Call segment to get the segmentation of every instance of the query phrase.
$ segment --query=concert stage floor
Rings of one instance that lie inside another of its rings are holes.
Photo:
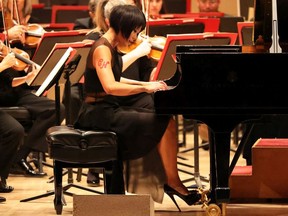
[[[28,177],[10,176],[8,180],[9,185],[14,186],[15,190],[11,193],[6,194],[2,193],[0,195],[6,197],[7,201],[3,203],[0,203],[0,216],[29,216],[33,215],[42,216],[55,216],[56,214],[53,203],[54,195],[26,202],[20,202],[20,200],[35,196],[44,193],[48,190],[53,190],[54,184],[47,182],[52,174],[52,168],[44,165],[44,169],[48,174],[48,176],[43,178],[34,178]],[[257,204],[229,203],[227,206],[227,216],[267,216],[273,215],[284,216],[288,215],[288,207],[287,203],[282,204],[268,203]],[[201,205],[193,206],[189,206],[179,199],[176,199],[182,211],[183,212],[178,212],[176,207],[166,194],[162,204],[155,203],[155,216],[202,216],[206,215],[205,210],[201,208]],[[202,149],[200,149],[200,175],[209,178],[209,152]],[[65,195],[67,206],[63,206],[62,216],[73,215],[73,198],[69,196]],[[193,151],[188,151],[190,152],[178,154],[188,160],[183,160],[179,159],[179,161],[194,165],[194,156]],[[188,136],[186,149],[193,147],[193,132],[189,132]],[[80,194],[92,194],[89,192],[85,192],[82,190],[72,188],[68,191]],[[84,175],[81,182],[74,181],[75,184],[80,184],[86,187],[86,178]],[[245,162],[241,157],[236,165],[245,165]],[[181,179],[193,177],[181,172]],[[185,167],[180,167],[190,172],[194,172],[193,168]],[[188,186],[195,184],[195,181],[184,183]],[[63,176],[64,186],[68,176]],[[208,183],[202,181],[202,184],[209,188]],[[97,190],[102,190],[102,187],[91,188]],[[186,150],[182,146],[179,151]],[[231,152],[231,156],[233,156],[234,152]],[[137,212],[135,212],[135,216],[137,216]],[[48,162],[51,163],[51,162],[48,158]]]

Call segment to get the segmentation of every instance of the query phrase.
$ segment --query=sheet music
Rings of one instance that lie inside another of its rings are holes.
[[[43,83],[38,89],[34,95],[41,96],[43,93],[47,88],[51,82],[58,73],[61,68],[62,68],[69,57],[71,52],[74,50],[73,48],[69,47],[61,58],[57,63],[48,76]]]

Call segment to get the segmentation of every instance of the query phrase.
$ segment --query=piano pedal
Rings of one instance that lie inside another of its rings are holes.
[[[221,210],[219,206],[215,204],[209,204],[209,206],[207,206],[206,211],[206,215],[209,216],[221,216]]]
[[[208,196],[210,192],[210,190],[206,189],[206,190],[203,188],[198,188],[198,190],[201,195],[200,203],[201,202],[203,204],[202,207],[203,208],[209,205],[208,204],[210,200],[209,198],[208,200]]]
[[[205,190],[202,188],[198,188],[199,191],[201,195],[201,199],[200,201],[202,204],[202,209],[206,208],[205,209],[206,213],[207,216],[221,216],[221,209],[218,205],[214,204],[209,204],[210,200],[208,197],[210,192],[210,190]]]

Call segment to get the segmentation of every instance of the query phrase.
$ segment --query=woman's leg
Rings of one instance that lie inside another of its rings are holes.
[[[182,194],[185,195],[189,193],[187,189],[183,184],[180,178],[178,173],[177,162],[178,144],[176,130],[176,124],[175,119],[171,118],[169,122],[168,126],[158,146],[158,150],[163,163],[164,168],[167,178],[167,184]]]

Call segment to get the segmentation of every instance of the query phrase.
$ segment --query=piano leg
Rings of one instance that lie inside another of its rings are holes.
[[[227,132],[220,131],[216,131],[210,130],[210,144],[211,142],[210,149],[210,175],[211,180],[210,184],[211,196],[210,198],[212,203],[220,204],[224,203],[228,203],[230,198],[229,177],[230,150],[231,131],[227,129]]]

